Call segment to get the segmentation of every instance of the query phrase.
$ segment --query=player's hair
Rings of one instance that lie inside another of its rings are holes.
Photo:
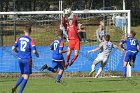
[[[134,38],[136,34],[134,31],[131,31],[130,33]]]
[[[63,31],[61,30],[59,30],[57,35],[61,37],[63,37]]]
[[[31,27],[30,25],[26,25],[24,31],[30,34],[32,32]]]
[[[104,39],[107,41],[111,40],[110,39],[110,35],[108,34],[104,36]]]

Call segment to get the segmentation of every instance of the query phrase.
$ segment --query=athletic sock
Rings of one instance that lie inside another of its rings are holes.
[[[60,80],[62,76],[63,75],[58,74],[56,80],[59,81],[60,81]]]
[[[100,74],[102,72],[102,68],[100,67],[96,75],[95,76],[96,79]]]
[[[17,88],[23,80],[24,78],[21,76],[20,76],[17,81],[15,85],[15,88]]]
[[[28,80],[24,79],[23,80],[20,87],[19,93],[23,93],[22,92],[24,89],[27,83],[27,81]]]
[[[126,76],[126,67],[123,67],[122,74],[125,78]]]
[[[73,62],[77,59],[78,55],[74,55],[74,57],[71,62]]]
[[[93,63],[92,65],[92,71],[96,70],[95,69],[95,65]]]
[[[70,55],[66,55],[66,61],[68,64],[70,57]]]

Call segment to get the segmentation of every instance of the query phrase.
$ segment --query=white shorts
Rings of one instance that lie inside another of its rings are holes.
[[[108,55],[102,54],[104,53],[99,53],[96,59],[94,60],[98,62],[103,61],[101,62],[106,63],[108,59]]]

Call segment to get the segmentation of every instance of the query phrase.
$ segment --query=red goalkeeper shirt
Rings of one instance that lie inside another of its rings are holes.
[[[78,36],[77,24],[77,20],[75,14],[73,17],[73,24],[71,25],[67,25],[65,21],[65,19],[66,18],[62,17],[62,23],[66,30],[67,30],[68,38],[70,40],[79,39]]]

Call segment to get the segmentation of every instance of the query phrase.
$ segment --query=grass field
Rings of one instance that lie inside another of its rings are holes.
[[[28,83],[23,93],[139,93],[140,89],[140,77],[134,77],[132,78],[126,78],[128,79],[120,78],[100,78],[96,79],[92,78],[64,78],[62,84],[58,84],[53,81],[55,80],[50,78],[44,79],[35,79],[31,78]],[[11,88],[14,84],[16,79],[7,79],[1,78],[0,81],[0,93],[11,93]]]

